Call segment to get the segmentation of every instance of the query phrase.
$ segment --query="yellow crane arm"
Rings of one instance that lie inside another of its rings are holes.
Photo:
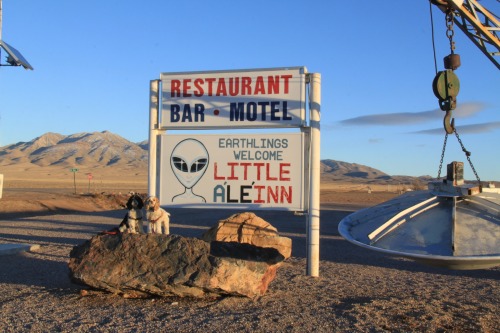
[[[445,13],[450,9],[459,15],[454,15],[454,22],[465,34],[493,63],[500,70],[500,23],[496,16],[481,5],[475,0],[431,0],[432,3],[440,8]]]

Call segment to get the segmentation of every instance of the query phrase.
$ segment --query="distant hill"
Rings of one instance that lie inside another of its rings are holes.
[[[433,178],[429,176],[416,177],[408,176],[392,176],[371,167],[359,164],[326,159],[321,161],[321,178],[325,181],[342,181],[357,182],[367,184],[371,183],[376,184],[396,184],[400,183],[405,184],[420,183],[426,183]]]
[[[321,168],[321,172],[325,177],[328,176],[333,179],[341,177],[345,177],[360,178],[367,180],[378,179],[388,179],[391,177],[385,173],[381,171],[367,166],[354,163],[350,163],[338,161],[328,159],[326,160],[322,160]]]
[[[102,167],[120,167],[147,168],[148,160],[148,144],[147,140],[138,143],[134,143],[108,131],[103,132],[81,133],[66,136],[56,133],[47,133],[28,142],[21,142],[14,144],[0,147],[0,166],[23,164],[32,164],[43,167],[68,167],[83,166],[91,168]],[[327,159],[321,161],[321,177],[323,181],[354,182],[367,184],[395,184],[400,183],[411,184],[419,181],[426,182],[430,177],[391,176],[379,170],[364,165]]]
[[[103,166],[120,166],[147,167],[148,159],[148,152],[140,146],[127,140],[120,136],[107,131],[102,132],[80,133],[66,136],[55,133],[47,133],[28,142],[22,142],[2,147],[0,147],[0,166],[27,162],[40,166],[59,166],[63,167],[84,166],[94,167]]]

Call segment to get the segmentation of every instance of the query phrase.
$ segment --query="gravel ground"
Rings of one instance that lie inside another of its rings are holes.
[[[425,266],[406,259],[390,257],[352,245],[339,236],[337,229],[338,222],[350,212],[326,204],[321,211],[320,278],[306,276],[305,218],[286,213],[255,212],[279,229],[280,234],[293,239],[293,257],[284,262],[266,294],[255,300],[237,297],[208,300],[199,300],[175,298],[129,299],[90,289],[86,296],[81,296],[86,287],[70,283],[67,265],[71,249],[99,232],[117,226],[124,214],[123,210],[91,212],[0,213],[0,243],[28,243],[41,245],[40,250],[13,255],[0,256],[0,332],[234,332],[500,332],[500,268],[471,271],[456,271]],[[171,233],[197,238],[219,219],[228,217],[235,212],[221,210],[211,211],[172,210]]]

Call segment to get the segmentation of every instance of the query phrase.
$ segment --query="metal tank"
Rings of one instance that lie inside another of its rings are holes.
[[[391,200],[373,207],[360,210],[344,218],[340,223],[338,228],[341,235],[347,240],[357,245],[391,255],[406,257],[430,265],[462,270],[487,268],[500,265],[500,189],[492,188],[482,188],[478,185],[465,184],[463,180],[463,162],[454,162],[448,165],[447,177],[444,181],[430,182],[428,190],[408,192]]]

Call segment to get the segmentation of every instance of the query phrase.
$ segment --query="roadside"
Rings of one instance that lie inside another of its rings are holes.
[[[25,214],[45,212],[68,211],[93,212],[120,209],[124,208],[129,195],[127,191],[119,192],[85,193],[74,194],[69,189],[47,188],[37,188],[33,189],[23,188],[4,188],[3,197],[0,201],[0,219],[3,214]],[[370,193],[358,191],[352,192],[329,190],[321,190],[321,205],[327,207],[340,207],[353,208],[349,210],[356,210],[361,208],[375,205],[391,199],[397,195],[397,193],[391,192],[372,192]],[[147,196],[146,192],[140,195]]]

